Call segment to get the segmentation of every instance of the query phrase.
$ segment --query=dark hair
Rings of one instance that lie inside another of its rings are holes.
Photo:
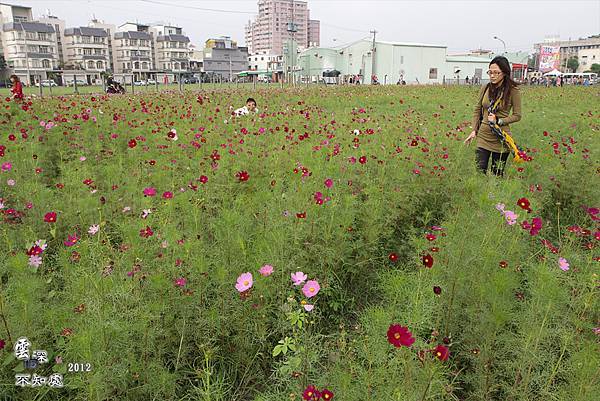
[[[20,80],[18,76],[13,74],[14,75],[11,75],[9,79],[14,79],[16,83],[17,82],[20,82]]]
[[[253,98],[248,98],[246,101],[246,103],[253,102],[256,106],[257,104],[257,103],[255,99]]]
[[[503,78],[502,88],[498,87],[494,87],[493,85],[489,84],[488,85],[490,92],[489,97],[491,101],[495,101],[499,91],[501,90],[503,94],[502,103],[504,106],[510,97],[512,89],[517,87],[518,85],[511,77],[511,69],[510,64],[507,58],[503,56],[495,56],[489,64],[489,66],[496,64],[504,74],[504,80]]]

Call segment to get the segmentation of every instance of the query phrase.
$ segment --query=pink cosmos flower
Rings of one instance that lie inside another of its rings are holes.
[[[302,284],[307,279],[307,275],[300,271],[299,271],[295,273],[291,273],[291,278],[293,282],[293,285],[297,286]]]
[[[7,185],[10,186],[14,186],[15,184],[16,183],[14,179],[8,179],[7,181]]]
[[[173,193],[169,191],[165,191],[162,196],[165,199],[172,199],[173,197]]]
[[[2,172],[7,172],[11,170],[12,168],[12,164],[10,162],[6,162],[2,164],[1,167]]]
[[[264,265],[259,269],[259,273],[263,276],[266,277],[270,276],[273,272],[273,266],[269,265]]]
[[[502,203],[497,203],[495,207],[498,211],[503,212],[504,212],[505,205]]]
[[[304,307],[305,311],[310,312],[314,309],[314,305],[310,304],[304,304],[303,307]]]
[[[247,273],[242,273],[238,278],[235,287],[240,293],[246,291],[252,287],[253,283],[253,278],[251,273],[249,272],[245,272]]]
[[[29,265],[33,267],[37,268],[42,264],[42,260],[41,256],[37,255],[31,255],[29,258]]]
[[[565,258],[561,257],[558,259],[559,268],[564,271],[568,271],[570,266],[568,262]]]
[[[313,280],[308,280],[302,289],[303,294],[308,298],[310,298],[318,294],[319,290],[320,290],[320,286],[317,281]]]
[[[333,185],[333,180],[330,178],[329,178],[325,180],[324,184],[327,188],[331,188]]]
[[[516,223],[518,216],[517,214],[512,211],[508,210],[504,211],[504,216],[508,225],[513,225]]]
[[[145,196],[155,196],[156,194],[157,193],[155,188],[151,187],[148,187],[143,190],[144,197]]]
[[[91,235],[95,235],[99,230],[99,225],[96,224],[89,227],[88,232]]]
[[[175,278],[174,285],[177,287],[184,287],[186,284],[187,280],[183,277],[180,277],[176,279]]]

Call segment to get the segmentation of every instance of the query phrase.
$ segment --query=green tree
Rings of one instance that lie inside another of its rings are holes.
[[[577,58],[575,57],[573,57],[569,59],[567,63],[567,67],[575,73],[579,66],[579,62]]]
[[[592,72],[600,74],[600,64],[596,63],[593,63],[590,70]]]

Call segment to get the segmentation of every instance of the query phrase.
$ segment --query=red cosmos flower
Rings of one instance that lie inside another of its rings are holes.
[[[392,252],[392,253],[389,254],[389,260],[394,263],[397,261],[398,257],[398,255],[397,254]]]
[[[524,198],[520,198],[517,202],[517,205],[528,212],[529,213],[531,213],[532,209],[530,207],[530,201],[526,198],[522,197]]]
[[[505,261],[503,260],[499,262],[499,266],[502,268],[506,268],[508,265],[509,264]]]
[[[33,246],[25,253],[29,256],[36,256],[42,254],[43,250],[42,248],[36,245]]]
[[[402,346],[410,347],[416,340],[412,337],[412,333],[407,328],[398,324],[391,324],[387,332],[388,342],[398,348]]]
[[[162,196],[165,199],[172,199],[173,197],[173,193],[169,191],[165,191]]]
[[[128,143],[128,147],[131,148],[133,148],[137,146],[137,141],[135,139],[131,139]]]
[[[321,392],[321,398],[326,401],[330,400],[334,398],[334,393],[327,389],[323,389]]]
[[[243,170],[236,173],[236,178],[240,181],[238,182],[243,182],[248,181],[250,176],[249,175],[247,171]]]
[[[140,230],[140,236],[144,238],[148,238],[154,234],[154,233],[150,227],[148,226],[146,226],[146,227]]]
[[[48,223],[55,223],[57,220],[57,213],[55,212],[49,212],[44,215],[44,221]]]
[[[310,385],[304,390],[303,395],[303,399],[306,401],[318,400],[319,399],[321,395],[315,387],[311,385]]]
[[[306,218],[306,212],[298,212],[300,213],[296,213],[296,217],[300,219]]]
[[[442,361],[446,361],[448,359],[449,355],[449,350],[446,346],[442,345],[437,345],[435,349],[432,350],[437,358]]]
[[[89,186],[89,185],[93,184],[93,180],[88,178],[89,179],[85,179],[83,182],[84,184]]]
[[[428,241],[433,241],[437,238],[436,235],[429,233],[427,233],[425,237]]]
[[[6,342],[4,341],[6,340],[0,339],[0,350],[2,350],[5,346]]]
[[[433,290],[436,295],[440,295],[442,291],[441,287],[439,286],[435,286],[434,285]]]
[[[359,159],[359,163],[361,164],[365,164],[367,161],[367,157],[365,156],[361,156]]]
[[[422,262],[425,267],[430,268],[433,266],[434,260],[432,256],[428,254],[422,257]]]
[[[526,230],[529,230],[531,236],[534,236],[538,234],[542,227],[542,220],[540,217],[536,217],[532,219],[531,223],[530,223],[526,220],[521,223],[522,228]]]
[[[197,180],[203,184],[206,184],[204,183],[208,182],[208,177],[204,175],[203,175]]]

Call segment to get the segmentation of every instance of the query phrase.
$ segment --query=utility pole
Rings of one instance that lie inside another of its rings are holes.
[[[374,35],[373,36],[373,40],[371,53],[372,57],[371,76],[371,84],[375,83],[374,82],[375,70],[375,61],[376,41],[376,36],[377,30],[373,30],[369,32]]]

